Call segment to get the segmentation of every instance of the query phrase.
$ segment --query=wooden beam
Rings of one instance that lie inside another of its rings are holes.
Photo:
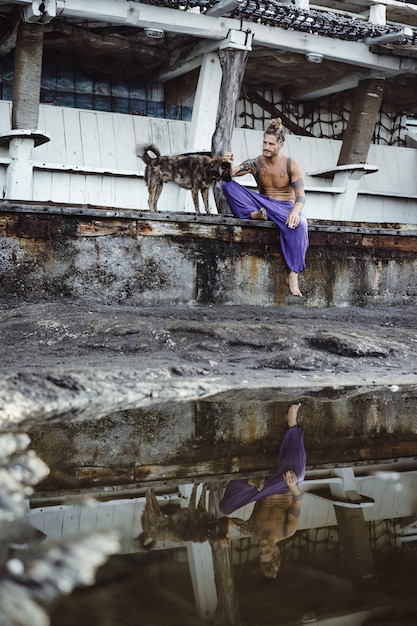
[[[264,98],[257,92],[253,91],[248,93],[247,98],[250,102],[258,105],[264,110],[271,114],[272,117],[280,117],[285,127],[290,131],[295,134],[302,136],[314,137],[314,134],[306,130],[291,120],[288,116],[284,114],[282,110],[272,103],[268,101]]]
[[[343,549],[343,557],[349,573],[349,576],[355,588],[360,591],[370,591],[376,587],[376,573],[375,566],[369,540],[369,536],[362,509],[360,508],[348,508],[336,506],[334,508],[336,516],[339,534]]]
[[[220,91],[219,106],[215,130],[212,139],[212,152],[213,156],[220,156],[231,149],[232,136],[235,116],[236,104],[239,97],[247,61],[249,50],[247,49],[239,50],[229,49],[219,50],[219,57],[222,70],[222,79]],[[213,191],[218,211],[221,214],[230,214],[231,212],[228,204],[221,189],[221,183],[216,183],[213,187]]]
[[[371,145],[377,119],[382,101],[384,86],[384,78],[372,78],[360,82],[353,99],[352,108],[346,130],[344,134],[343,141],[337,165],[357,164],[366,163],[370,145]]]

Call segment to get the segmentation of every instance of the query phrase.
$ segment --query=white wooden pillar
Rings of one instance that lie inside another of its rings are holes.
[[[335,174],[333,182],[334,187],[341,188],[345,188],[345,192],[336,196],[333,208],[333,219],[345,221],[352,220],[354,212],[356,201],[361,183],[363,174],[362,172],[358,173],[354,171],[342,171]]]
[[[222,78],[222,70],[219,59],[218,52],[205,53],[202,61],[193,108],[192,116],[187,143],[187,151],[204,151],[211,152],[211,142],[216,122],[219,101],[220,89]],[[190,191],[180,189],[178,197],[178,207],[184,206],[185,211],[190,212],[194,212],[194,206]],[[204,211],[201,198],[200,201],[201,210]]]
[[[32,176],[33,172],[32,157],[32,151],[34,147],[49,140],[45,134],[37,130],[39,109],[44,29],[42,25],[22,21],[18,28],[15,54],[13,92],[12,117],[11,122],[12,130],[0,137],[0,143],[9,143],[9,155],[11,160],[7,171],[5,197],[9,199],[17,199],[30,200],[32,196]]]
[[[222,70],[219,58],[218,51],[204,55],[200,70],[198,83],[195,98],[187,146],[187,151],[211,151],[211,142],[216,122],[222,77]]]
[[[32,197],[32,176],[33,172],[32,159],[32,151],[35,144],[34,139],[25,137],[10,138],[9,147],[9,156],[11,160],[7,170],[6,185],[6,191],[5,196],[9,199],[15,199],[30,200]]]

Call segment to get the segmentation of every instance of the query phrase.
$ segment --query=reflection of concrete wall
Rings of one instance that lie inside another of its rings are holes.
[[[21,296],[26,298],[64,296],[79,298],[92,298],[105,303],[122,302],[133,305],[197,302],[201,303],[254,304],[265,306],[285,305],[289,296],[286,282],[287,270],[280,250],[278,230],[272,223],[256,223],[223,216],[201,217],[198,221],[180,214],[158,215],[96,210],[86,208],[17,206],[18,212],[0,212],[0,278],[4,298]],[[352,230],[346,225],[311,227],[307,266],[301,280],[309,287],[303,302],[306,306],[397,305],[414,300],[416,293],[416,276],[415,255],[417,244],[415,230],[390,231],[391,234],[381,234],[381,228],[357,227]]]
[[[74,476],[88,484],[124,484],[147,479],[160,479],[180,477],[218,476],[227,478],[230,474],[239,473],[248,475],[256,471],[272,471],[275,466],[279,444],[286,429],[285,414],[287,402],[273,401],[272,394],[268,401],[241,398],[235,402],[226,400],[173,403],[116,414],[105,419],[81,423],[51,424],[33,427],[29,433],[37,453],[50,467],[51,475],[47,482],[72,484]],[[356,389],[351,389],[352,396],[329,401],[307,391],[300,412],[300,422],[304,428],[308,468],[351,463],[355,464],[402,457],[416,458],[417,445],[415,440],[417,389],[408,388],[396,393],[386,390],[357,394]]]

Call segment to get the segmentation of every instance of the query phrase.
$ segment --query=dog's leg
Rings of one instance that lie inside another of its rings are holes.
[[[196,214],[200,214],[199,203],[199,195],[198,197],[199,192],[198,188],[194,186],[191,188],[192,198],[194,203]]]
[[[157,203],[162,192],[163,186],[162,181],[152,181],[149,186],[149,190],[148,203],[149,207],[152,212],[157,212]]]
[[[194,482],[193,486],[189,501],[188,509],[191,513],[192,512],[196,510],[196,494],[198,485],[195,483]]]
[[[157,500],[154,489],[149,487],[146,492],[146,505],[155,518],[164,517],[164,515]]]
[[[198,509],[203,512],[207,512],[206,499],[208,486],[206,482],[202,485],[202,489],[198,505]]]
[[[203,203],[205,208],[206,214],[210,215],[209,204],[209,189],[208,187],[204,187],[202,188],[201,189],[201,194],[203,199]]]

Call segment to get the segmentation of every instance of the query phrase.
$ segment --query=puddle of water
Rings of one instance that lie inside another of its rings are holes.
[[[58,587],[53,604],[47,603],[52,626],[64,626],[78,622],[111,626],[121,624],[196,624],[207,623],[245,625],[308,623],[356,625],[390,613],[412,614],[415,623],[414,591],[416,580],[417,514],[417,388],[306,390],[290,402],[299,401],[298,424],[302,427],[306,458],[305,477],[300,483],[303,499],[266,499],[264,491],[229,515],[243,521],[230,524],[218,506],[231,479],[245,484],[266,478],[266,490],[277,466],[278,451],[289,429],[285,415],[290,403],[287,394],[269,390],[226,394],[200,402],[172,403],[112,415],[93,422],[41,424],[28,432],[34,454],[48,466],[50,473],[35,485],[28,510],[19,517],[43,535],[19,541],[4,530],[2,554],[6,574],[0,581],[0,590],[11,578],[18,586],[11,592],[26,596],[31,585],[30,554],[54,540],[61,550],[58,558],[72,560],[72,578]],[[259,542],[263,531],[271,526],[283,529],[279,543],[281,564],[275,579],[260,575]],[[86,585],[78,569],[98,574],[95,585],[79,587],[65,597],[74,585]],[[47,576],[70,576],[57,562],[56,553]],[[196,501],[204,503],[205,511],[192,510],[192,487],[197,484]],[[74,552],[74,540],[89,536]],[[348,622],[339,621],[335,614],[349,614]],[[4,467],[15,467],[13,453]],[[19,561],[25,562],[25,574],[19,571]],[[207,496],[201,497],[203,485],[207,485]]]

